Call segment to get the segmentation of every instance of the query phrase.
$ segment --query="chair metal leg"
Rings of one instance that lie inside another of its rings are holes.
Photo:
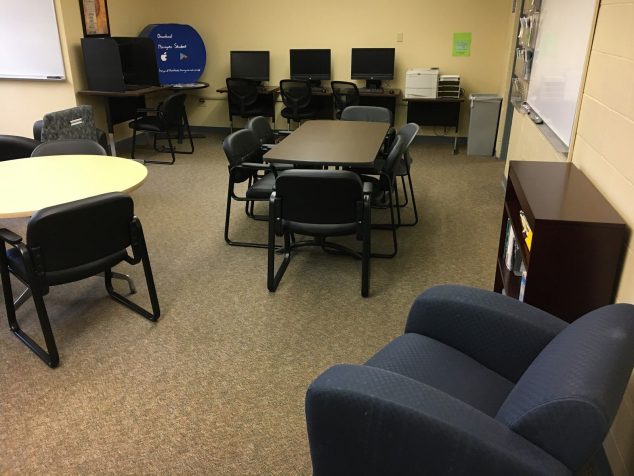
[[[268,255],[267,270],[267,287],[270,292],[275,292],[291,260],[291,240],[289,232],[284,232],[283,236],[284,240],[283,253],[283,258],[279,268],[275,272],[275,258],[276,250],[274,224],[270,223],[269,230]]]
[[[46,346],[46,351],[20,328],[16,316],[16,307],[13,300],[13,296],[7,262],[2,249],[2,256],[0,256],[0,279],[2,282],[3,292],[8,321],[10,329],[16,337],[20,340],[32,351],[51,368],[56,367],[59,363],[59,356],[57,348],[41,293],[37,290],[29,289],[35,305],[36,311]],[[23,293],[18,300],[26,294]]]
[[[137,291],[136,287],[132,278],[128,275],[116,272],[112,272],[112,278],[121,280],[126,281],[129,287],[130,293],[131,294],[135,294]]]
[[[401,180],[401,184],[403,189],[404,198],[404,202],[398,204],[396,205],[402,208],[407,206],[409,202],[407,189],[406,188],[405,180],[403,175],[400,176]]]
[[[232,192],[233,185],[230,179],[227,194],[226,211],[224,233],[224,239],[226,243],[232,246],[250,247],[257,248],[267,248],[269,244],[263,243],[259,243],[243,242],[235,241],[231,240],[229,236],[230,216],[231,212]],[[247,206],[248,208],[248,201]]]
[[[417,206],[415,198],[413,189],[413,185],[410,173],[409,174],[409,170],[407,175],[409,184],[412,206],[414,214],[414,220],[413,222],[405,223],[400,223],[400,226],[414,226],[418,223],[419,219],[418,215]],[[405,185],[404,188],[405,190]]]
[[[152,309],[152,313],[122,295],[114,290],[112,283],[113,273],[111,269],[107,269],[104,274],[105,278],[105,284],[108,294],[116,301],[120,303],[149,320],[155,322],[160,316],[160,309],[156,290],[147,249],[143,243],[141,247],[141,262],[143,266],[148,291]]]
[[[390,211],[390,217],[391,225],[380,225],[382,224],[372,226],[373,229],[387,229],[392,231],[393,250],[389,253],[371,253],[371,257],[382,258],[392,258],[396,255],[398,250],[397,245],[397,237],[396,232],[398,225],[394,215],[394,203],[392,199],[392,193],[391,190],[388,194],[388,207]]]

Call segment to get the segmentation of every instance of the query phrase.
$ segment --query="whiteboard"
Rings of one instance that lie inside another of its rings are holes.
[[[0,0],[0,67],[0,78],[27,79],[63,79],[65,75],[64,66],[55,11],[54,0]]]
[[[537,37],[528,91],[527,102],[531,107],[568,147],[570,142],[577,102],[593,26],[596,6],[596,0],[542,0]]]

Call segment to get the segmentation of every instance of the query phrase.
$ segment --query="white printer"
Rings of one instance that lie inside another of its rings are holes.
[[[406,75],[405,94],[404,98],[437,98],[439,70],[438,68],[415,68],[407,70]]]

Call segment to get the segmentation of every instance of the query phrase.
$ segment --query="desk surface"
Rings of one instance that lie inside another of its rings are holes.
[[[144,165],[129,159],[107,156],[79,155],[69,155],[67,156],[48,156],[20,159],[0,162],[0,174],[3,178],[3,184],[0,188],[0,218],[29,217],[37,210],[50,206],[115,191],[129,192],[141,186],[147,176],[147,170]]]
[[[264,155],[264,160],[273,163],[277,162],[282,163],[341,166],[347,165],[354,166],[371,166],[383,142],[390,125],[386,123],[351,121],[313,120],[306,122],[293,132],[285,139],[276,145]]]
[[[405,97],[402,99],[406,102],[434,102],[441,103],[446,102],[453,103],[460,102],[464,102],[464,96],[457,97],[459,98],[453,97],[439,97],[433,98],[415,97]]]
[[[78,91],[79,94],[93,95],[97,96],[118,97],[139,97],[144,96],[151,93],[168,90],[171,90],[171,87],[167,86],[148,86],[150,87],[135,90],[123,91],[120,92],[114,91],[82,90]]]
[[[279,87],[277,86],[259,86],[258,89],[258,93],[263,94],[267,94],[278,93],[279,91]],[[221,93],[227,93],[228,91],[227,86],[216,89],[216,92]]]

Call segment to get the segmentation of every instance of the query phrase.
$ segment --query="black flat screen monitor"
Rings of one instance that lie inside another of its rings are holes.
[[[245,78],[257,81],[269,81],[269,51],[230,51],[230,63],[231,77],[238,78]]]
[[[394,75],[395,48],[352,48],[351,57],[351,79],[381,80],[392,80]]]
[[[291,79],[300,80],[329,80],[331,77],[331,49],[290,49],[290,69]]]
[[[154,42],[150,38],[136,37],[111,37],[118,45],[125,85],[160,85]]]

